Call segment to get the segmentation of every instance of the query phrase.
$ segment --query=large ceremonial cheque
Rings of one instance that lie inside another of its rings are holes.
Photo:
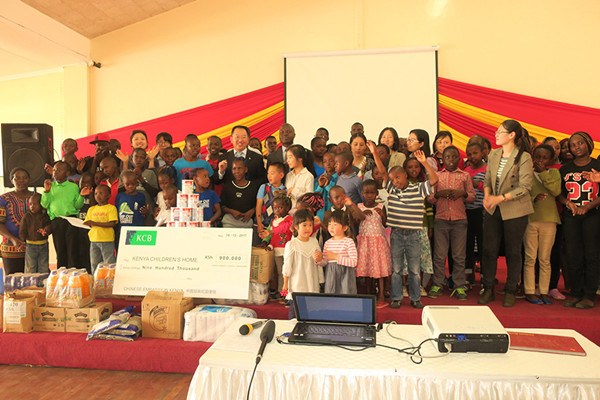
[[[124,227],[121,232],[116,268],[113,293],[123,295],[146,295],[149,290],[184,290],[184,295],[189,297],[212,298],[247,299],[249,286],[252,231],[247,229],[229,228],[210,229],[206,228]]]

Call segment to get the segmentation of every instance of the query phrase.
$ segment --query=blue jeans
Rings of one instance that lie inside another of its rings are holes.
[[[90,261],[93,275],[99,263],[104,263],[108,264],[115,263],[116,260],[114,252],[115,250],[114,242],[90,242]]]
[[[49,247],[48,243],[40,244],[34,244],[26,243],[25,262],[25,266],[24,273],[45,273],[49,272]]]
[[[408,282],[409,296],[411,301],[420,301],[420,280],[419,276],[420,272],[420,230],[407,229],[403,228],[392,228],[391,235],[392,274],[391,281],[391,295],[392,301],[402,299],[402,288],[401,259],[405,256],[407,264],[408,274]]]

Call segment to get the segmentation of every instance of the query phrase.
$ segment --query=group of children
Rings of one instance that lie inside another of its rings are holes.
[[[216,226],[255,229],[254,244],[273,250],[276,268],[271,285],[273,297],[291,298],[291,293],[300,291],[351,294],[361,291],[377,294],[379,306],[400,307],[403,296],[408,296],[412,307],[422,308],[421,296],[440,297],[446,285],[452,288],[451,296],[464,301],[470,285],[475,282],[476,254],[482,251],[485,160],[492,146],[479,136],[472,136],[466,147],[466,163],[453,145],[450,132],[439,132],[434,142],[434,154],[430,152],[427,132],[415,129],[402,142],[393,128],[386,128],[381,132],[378,145],[366,139],[361,124],[353,124],[351,141],[327,145],[328,133],[321,127],[311,142],[311,151],[295,144],[287,148],[283,162],[269,163],[264,179],[249,180],[245,158],[236,156],[230,164],[232,180],[216,180],[216,173],[222,177],[227,167],[221,160],[223,152],[221,138],[214,136],[208,139],[206,156],[200,156],[200,142],[196,135],[187,135],[182,155],[178,158],[169,134],[161,133],[161,148],[147,151],[147,139],[142,131],[134,131],[131,138],[133,152],[131,158],[119,150],[112,153],[102,141],[93,160],[77,160],[70,138],[63,143],[64,157],[52,167],[52,180],[46,180],[42,196],[33,195],[29,201],[30,212],[22,222],[21,229],[29,254],[45,254],[47,265],[47,236],[53,233],[59,265],[83,265],[74,249],[89,239],[89,266],[114,262],[120,226],[160,224],[168,220],[169,209],[175,206],[182,179],[191,179],[203,205],[205,220]],[[528,301],[536,304],[549,303],[549,295],[557,299],[561,296],[549,277],[549,239],[538,239],[532,231],[538,221],[560,224],[560,218],[551,206],[561,191],[561,178],[556,165],[566,157],[558,141],[551,138],[533,151],[536,178],[531,197],[536,211],[530,218],[532,226],[525,238],[526,257],[523,280]],[[91,229],[84,235],[62,216],[80,218]],[[533,270],[536,260],[540,264],[539,299],[535,293],[535,276]],[[86,163],[96,170],[81,171]],[[450,265],[450,278],[446,276],[446,261]],[[28,265],[36,265],[32,255]],[[432,275],[431,288],[425,292]]]

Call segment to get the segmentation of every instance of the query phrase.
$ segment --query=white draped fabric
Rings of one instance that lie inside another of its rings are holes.
[[[379,347],[358,352],[353,352],[334,347],[286,345],[273,342],[268,344],[253,381],[250,399],[318,399],[329,400],[388,399],[486,399],[520,400],[573,399],[600,400],[600,348],[573,330],[528,329],[523,331],[574,336],[588,353],[586,357],[510,350],[507,354],[454,353],[442,358],[427,358],[419,365],[412,363],[408,357],[390,349]],[[238,338],[234,335],[239,327],[236,322],[202,357],[189,389],[188,399],[245,399],[259,343],[257,331],[252,338]],[[407,325],[390,326],[391,333],[417,344],[427,336],[421,326]],[[409,346],[382,330],[377,337],[378,343],[401,348]],[[289,321],[277,321],[277,335],[291,330],[294,323]],[[439,355],[430,342],[423,346],[423,355],[435,356]]]

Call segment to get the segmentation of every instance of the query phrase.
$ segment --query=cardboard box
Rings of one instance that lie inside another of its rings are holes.
[[[252,282],[263,283],[269,283],[270,278],[275,264],[274,257],[274,252],[258,247],[252,247],[251,257],[250,280]]]
[[[3,332],[27,333],[33,331],[33,311],[36,299],[35,294],[34,296],[25,294],[6,293],[4,298],[3,313]]]
[[[97,302],[86,307],[71,309],[69,308],[65,309],[66,313],[66,332],[83,333],[88,333],[93,326],[110,316],[112,312],[112,303],[108,302]]]
[[[184,313],[193,308],[193,299],[183,297],[183,292],[149,291],[142,302],[142,337],[174,339],[182,339],[184,324]]]
[[[66,312],[65,308],[57,307],[48,307],[44,305],[34,307],[33,318],[33,331],[58,332],[66,332]]]
[[[34,305],[37,306],[41,305],[45,303],[45,288],[35,287],[26,287],[28,288],[18,289],[13,292],[16,296],[20,298],[25,297],[34,297]]]

